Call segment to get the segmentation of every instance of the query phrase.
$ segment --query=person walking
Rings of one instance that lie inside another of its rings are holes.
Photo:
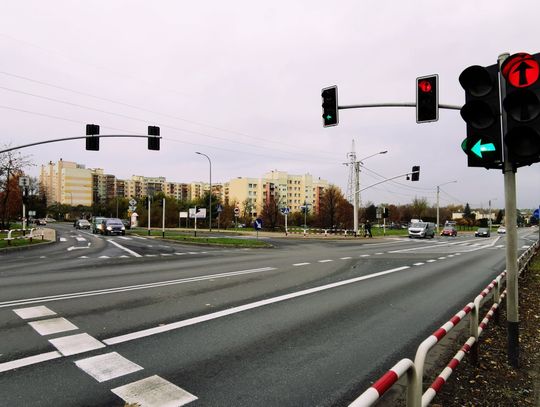
[[[372,238],[373,237],[372,235],[371,228],[371,224],[369,220],[366,220],[365,226],[365,230],[364,237],[368,237]]]

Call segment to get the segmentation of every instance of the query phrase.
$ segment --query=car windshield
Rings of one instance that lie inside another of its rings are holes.
[[[443,230],[450,230],[450,231],[454,230],[454,227],[448,226],[443,228],[445,229]]]
[[[423,222],[416,222],[411,225],[411,227],[416,228],[425,228],[427,224]]]
[[[114,225],[119,225],[123,226],[122,220],[121,222],[119,219],[109,219],[108,221],[107,219],[107,224]]]
[[[88,220],[79,220],[79,223],[82,224],[89,224]]]
[[[486,228],[480,228],[479,227],[478,232],[486,232],[489,230]]]

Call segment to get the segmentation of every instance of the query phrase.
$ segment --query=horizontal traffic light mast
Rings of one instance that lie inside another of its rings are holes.
[[[70,137],[55,139],[46,140],[38,142],[23,145],[0,150],[0,154],[16,150],[34,146],[38,145],[72,140],[81,139],[104,138],[145,138],[149,140],[149,150],[159,150],[159,140],[161,140],[161,136],[159,134],[159,127],[157,127],[157,131],[155,126],[148,126],[154,128],[149,131],[149,135],[94,135],[80,136]],[[156,133],[156,131],[158,135],[153,135],[150,133]]]
[[[342,110],[349,109],[363,108],[384,107],[416,107],[416,103],[394,103],[380,103],[368,104],[348,105],[338,106],[338,109]],[[462,106],[442,104],[438,104],[439,108],[443,109],[460,110]]]

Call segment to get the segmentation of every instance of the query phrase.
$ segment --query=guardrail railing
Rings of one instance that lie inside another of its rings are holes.
[[[501,286],[506,280],[506,271],[503,271],[470,303],[420,344],[417,350],[414,362],[404,358],[348,406],[351,407],[368,407],[374,405],[387,390],[392,387],[406,371],[409,376],[413,372],[414,378],[408,377],[406,385],[407,389],[407,407],[427,407],[457,367],[465,355],[469,354],[473,363],[478,363],[478,346],[479,338],[491,319],[498,319],[498,309],[506,295],[506,289],[501,294]],[[423,380],[425,360],[429,352],[446,334],[460,323],[468,313],[470,316],[470,336],[465,343],[426,391],[423,393]],[[530,261],[540,246],[540,240],[529,247],[518,259],[518,268],[520,273],[527,268]],[[493,303],[483,320],[479,323],[479,314],[484,302],[493,290]],[[409,362],[414,363],[411,368]]]
[[[34,238],[41,237],[41,240],[44,240],[44,233],[43,229],[39,228],[33,228],[29,229],[20,229],[0,230],[0,235],[7,234],[7,236],[0,239],[6,241],[9,246],[13,240],[21,240],[26,239],[32,242]],[[26,233],[29,231],[28,235]]]

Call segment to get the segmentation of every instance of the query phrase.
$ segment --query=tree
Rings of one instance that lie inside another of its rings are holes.
[[[428,202],[426,198],[425,197],[421,198],[415,197],[413,200],[412,204],[412,208],[413,216],[422,219],[428,207]]]
[[[320,206],[318,216],[318,225],[324,228],[337,228],[338,220],[338,213],[342,204],[342,201],[346,201],[340,189],[334,185],[331,185],[325,189],[320,199]]]
[[[11,151],[6,153],[0,154],[0,229],[9,228],[10,219],[16,218],[18,213],[22,214],[22,199],[21,192],[18,185],[18,177],[24,175],[23,168],[33,165],[27,156],[23,156],[19,153],[15,153]]]
[[[281,217],[279,209],[279,198],[277,199],[273,195],[263,203],[262,211],[260,216],[263,222],[264,227],[267,229],[274,230],[278,224]]]

